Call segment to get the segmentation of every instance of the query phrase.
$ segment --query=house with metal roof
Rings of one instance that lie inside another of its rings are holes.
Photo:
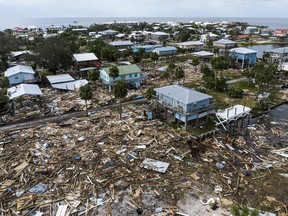
[[[118,41],[114,41],[109,43],[109,45],[110,45],[118,49],[119,51],[124,50],[127,48],[131,48],[133,45],[133,44],[130,40],[126,40],[124,41],[120,40]]]
[[[176,47],[172,46],[168,46],[166,47],[160,47],[156,48],[151,52],[154,52],[158,54],[159,56],[172,55],[176,55],[178,50],[177,49]]]
[[[231,40],[225,39],[221,39],[213,42],[213,47],[220,49],[229,49],[233,48],[237,46],[237,42]]]
[[[7,89],[7,96],[8,96],[10,100],[26,95],[42,95],[42,92],[38,85],[34,84],[26,84],[22,83],[22,84],[17,85]]]
[[[204,45],[204,43],[200,41],[188,41],[184,42],[178,43],[178,45],[180,48],[189,50],[194,51],[199,51],[203,49]]]
[[[215,41],[213,40],[218,40],[216,39],[220,38],[220,36],[211,32],[210,32],[206,34],[202,34],[200,37],[200,41],[205,43],[210,40]]]
[[[288,46],[285,47],[277,48],[269,50],[264,51],[264,53],[269,53],[269,62],[278,64],[279,63],[286,62],[288,59]]]
[[[257,58],[257,51],[243,47],[238,47],[240,48],[234,48],[229,51],[229,55],[234,58],[235,58],[236,61],[241,64],[241,67],[242,69],[247,67],[254,66],[256,62]]]
[[[172,85],[154,89],[156,93],[156,100],[165,110],[167,116],[169,112],[170,117],[166,116],[166,118],[172,119],[175,121],[179,121],[184,122],[186,130],[188,125],[188,124],[192,126],[198,126],[201,119],[205,117],[206,121],[209,114],[215,113],[215,105],[212,100],[212,96],[199,92],[193,89],[190,89],[178,84]]]
[[[106,38],[111,38],[115,37],[118,33],[118,31],[110,29],[106,29],[108,30],[101,31],[97,33],[99,34]]]
[[[87,71],[91,69],[98,69],[101,67],[101,63],[94,53],[79,53],[77,54],[73,54],[73,59],[75,68],[81,71]]]
[[[23,65],[18,65],[7,69],[5,72],[5,77],[8,77],[10,85],[13,85],[23,83],[28,83],[35,82],[35,73],[32,67]]]
[[[152,40],[161,41],[165,40],[169,38],[169,34],[168,33],[157,31],[159,32],[152,32],[151,34],[151,38]]]
[[[145,49],[143,50],[147,53],[150,53],[154,50],[155,46],[153,45],[137,45],[132,47],[132,52],[134,53],[138,53],[141,49]]]
[[[80,80],[75,80],[71,75],[67,74],[61,74],[57,75],[53,75],[49,76],[46,77],[50,84],[51,84],[52,88],[64,90],[72,90],[70,91],[78,90],[80,87],[85,85],[89,83],[88,82],[86,79]]]
[[[117,66],[117,67],[119,71],[119,76],[114,79],[109,75],[110,73],[110,67],[102,68],[100,70],[100,78],[104,86],[105,86],[111,91],[114,84],[117,80],[123,80],[128,84],[133,86],[137,88],[140,87],[141,81],[141,74],[142,72],[140,68],[135,64],[130,64],[132,65],[125,65]]]
[[[205,60],[211,59],[214,55],[214,53],[206,51],[200,51],[196,52],[193,52],[192,55],[196,56],[200,59]]]

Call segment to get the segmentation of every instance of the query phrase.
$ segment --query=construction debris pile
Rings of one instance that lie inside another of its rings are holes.
[[[118,113],[110,110],[99,111],[84,118],[73,118],[59,124],[52,123],[22,130],[1,132],[0,139],[0,210],[5,215],[114,215],[194,215],[196,206],[191,203],[189,208],[185,209],[189,203],[181,204],[181,200],[189,194],[193,192],[198,201],[198,209],[202,206],[208,207],[207,215],[234,203],[257,203],[255,207],[280,213],[287,213],[287,192],[272,189],[276,187],[281,187],[287,183],[288,170],[287,141],[280,138],[288,135],[274,127],[272,132],[282,144],[273,143],[265,136],[272,128],[257,125],[249,127],[250,139],[246,139],[246,135],[230,138],[220,134],[212,138],[200,142],[192,139],[188,132],[176,130],[157,120],[148,121],[143,115],[143,106],[125,106],[121,121]],[[271,178],[277,178],[276,186],[270,182]],[[267,191],[262,188],[266,183]]]

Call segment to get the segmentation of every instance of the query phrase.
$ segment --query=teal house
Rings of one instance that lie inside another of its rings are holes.
[[[202,118],[206,117],[206,121],[209,114],[215,113],[215,103],[211,100],[213,100],[212,96],[199,92],[193,89],[190,89],[178,84],[172,85],[154,89],[156,93],[156,99],[159,104],[166,110],[166,115],[167,119],[169,113],[171,120],[171,116],[174,121],[179,121],[184,122],[186,130],[189,123],[192,126],[198,126]]]
[[[141,74],[142,72],[140,68],[135,64],[130,64],[132,65],[127,65],[117,66],[117,67],[119,71],[119,76],[113,80],[113,78],[109,76],[110,70],[109,72],[110,67],[102,68],[100,70],[100,78],[103,84],[104,85],[110,90],[108,91],[112,91],[113,84],[118,80],[124,80],[127,84],[131,85],[136,88],[140,87],[141,81]]]

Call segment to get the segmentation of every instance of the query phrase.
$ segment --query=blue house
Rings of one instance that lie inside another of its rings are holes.
[[[35,73],[31,66],[26,66],[22,65],[18,65],[7,69],[5,72],[5,77],[8,77],[10,85],[13,85],[23,83],[30,83],[35,81]]]
[[[113,80],[113,78],[109,76],[110,70],[109,72],[110,67],[108,67],[100,69],[100,78],[103,84],[108,88],[110,92],[112,89],[113,84],[118,80],[123,80],[127,83],[137,88],[140,87],[141,81],[141,69],[135,64],[131,64],[133,65],[127,65],[117,66],[117,67],[119,71],[119,76]]]
[[[132,52],[134,53],[138,53],[141,49],[145,49],[143,50],[147,53],[150,53],[154,50],[155,46],[153,45],[136,45],[138,46],[133,46],[132,48]]]
[[[178,120],[185,123],[185,130],[189,121],[193,126],[198,126],[200,118],[206,117],[206,121],[209,114],[215,113],[215,105],[212,101],[213,97],[195,90],[184,87],[178,84],[172,85],[154,89],[156,93],[157,102],[166,109],[166,114],[170,113],[176,122]]]
[[[178,49],[176,47],[172,46],[168,46],[166,47],[162,47],[156,48],[151,52],[154,52],[158,54],[160,56],[170,55],[174,55],[177,54]]]
[[[241,69],[255,65],[257,58],[257,51],[252,50],[244,47],[240,47],[238,48],[234,48],[230,50],[230,56],[232,56],[237,62],[241,64]]]

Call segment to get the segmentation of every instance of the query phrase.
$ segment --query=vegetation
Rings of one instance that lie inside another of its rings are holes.
[[[93,93],[91,87],[88,85],[83,85],[85,86],[81,86],[80,89],[80,98],[83,100],[85,100],[85,105],[87,113],[88,116],[88,106],[87,101],[92,99],[93,97]]]
[[[118,81],[114,84],[113,89],[113,93],[115,97],[115,98],[119,99],[119,108],[120,118],[121,120],[122,114],[122,100],[127,94],[128,93],[127,86],[126,82],[122,80]]]
[[[233,205],[231,208],[232,215],[235,216],[257,216],[259,215],[259,211],[254,209],[250,209],[249,207],[245,206],[243,206]]]

